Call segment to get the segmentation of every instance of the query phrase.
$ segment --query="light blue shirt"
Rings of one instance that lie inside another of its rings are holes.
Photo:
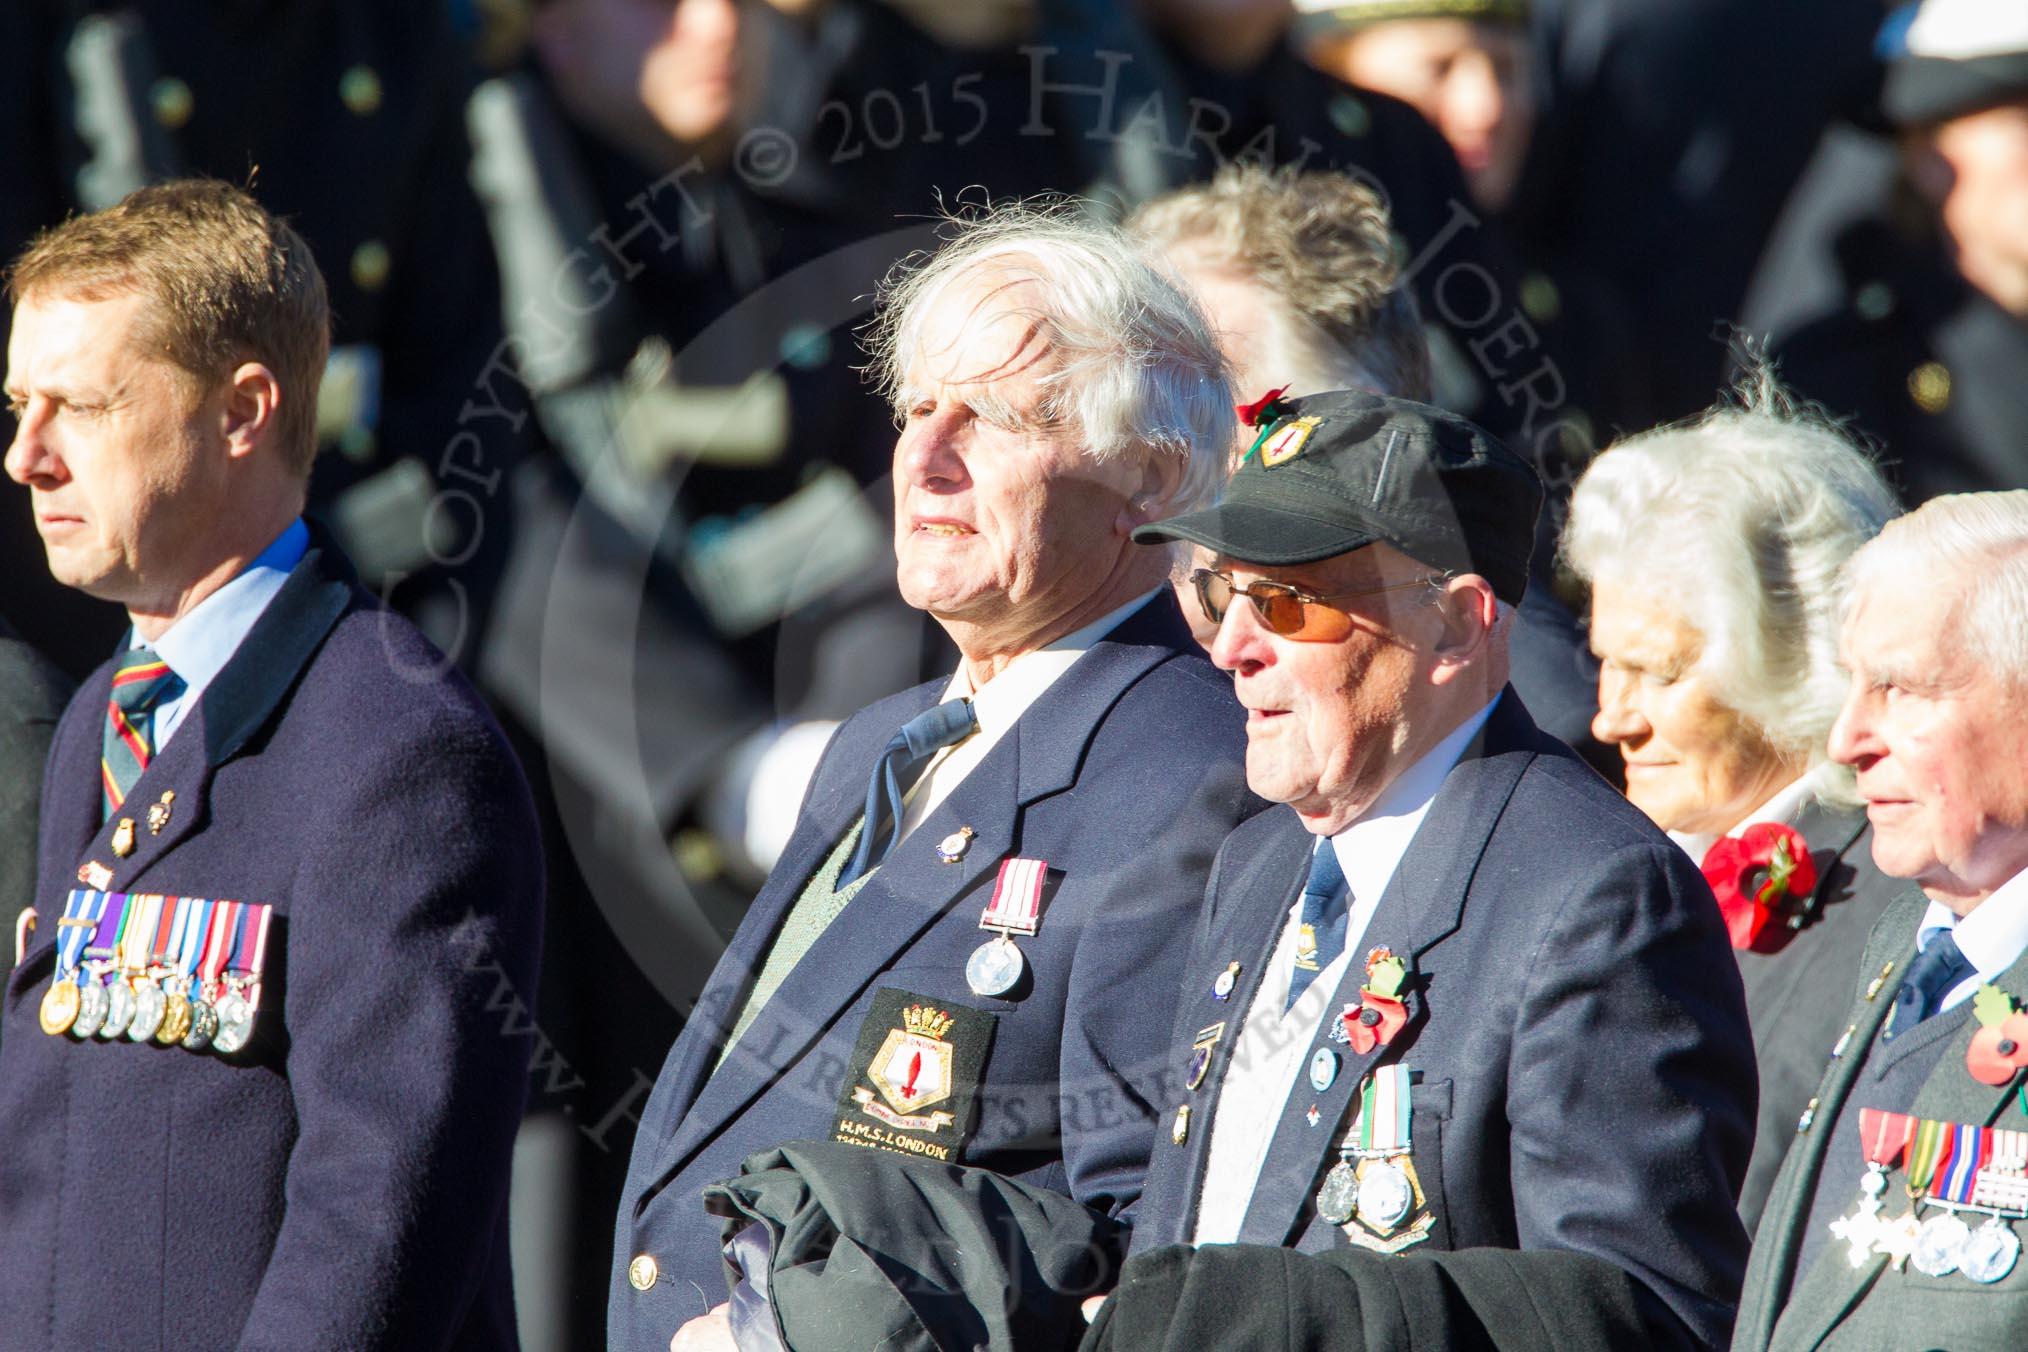
[[[157,753],[166,746],[189,710],[195,707],[203,692],[225,666],[307,550],[310,535],[304,522],[298,517],[240,573],[180,618],[150,646],[182,681],[181,691],[157,704],[153,713],[152,740]],[[129,648],[136,646],[137,637],[130,629]]]

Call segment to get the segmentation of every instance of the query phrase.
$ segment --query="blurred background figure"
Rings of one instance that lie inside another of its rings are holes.
[[[37,831],[44,764],[52,736],[75,683],[0,618],[0,695],[0,895],[16,910],[34,904],[37,863]],[[7,951],[10,964],[19,959],[28,937],[21,934]]]
[[[1301,46],[1311,63],[1351,85],[1386,93],[1409,103],[1441,132],[1455,154],[1477,207],[1496,214],[1509,204],[1522,170],[1536,114],[1535,70],[1527,0],[1375,0],[1345,4],[1302,0]]]
[[[1777,333],[1774,346],[1788,381],[1883,444],[1890,470],[1912,504],[1944,493],[2016,487],[2028,482],[2028,456],[2019,431],[2028,419],[2028,9],[1971,0],[1931,0],[1904,13],[1880,35],[1886,69],[1880,104],[1883,128],[1893,139],[1884,184],[1866,210],[1841,226],[1828,249],[1837,271],[1829,306]]]
[[[1591,589],[1590,644],[1602,663],[1595,733],[1625,758],[1627,796],[1701,863],[1727,920],[1745,987],[1761,1083],[1756,1146],[1739,1202],[1751,1230],[1847,1014],[1858,960],[1874,922],[1902,885],[1879,874],[1870,854],[1871,829],[1854,793],[1852,771],[1830,762],[1825,745],[1848,683],[1838,661],[1839,573],[1844,561],[1900,510],[1872,461],[1820,417],[1797,408],[1764,374],[1744,388],[1739,406],[1720,406],[1694,422],[1632,437],[1604,452],[1573,491],[1565,558]]]
[[[1431,363],[1419,310],[1394,249],[1387,210],[1373,190],[1345,174],[1272,171],[1241,162],[1221,169],[1208,184],[1180,189],[1144,203],[1127,218],[1127,228],[1156,249],[1167,265],[1200,297],[1236,375],[1236,388],[1249,403],[1278,390],[1291,397],[1342,389],[1361,389],[1422,402],[1431,398]],[[1523,601],[1512,641],[1513,681],[1538,723],[1585,754],[1616,781],[1619,759],[1591,737],[1590,722],[1596,710],[1596,673],[1571,613],[1554,598],[1548,580],[1553,535],[1538,543],[1539,567]],[[1179,579],[1175,590],[1186,617],[1207,649],[1217,627],[1204,616],[1194,587]],[[1257,433],[1246,427],[1237,455]],[[1203,560],[1183,566],[1180,579]]]

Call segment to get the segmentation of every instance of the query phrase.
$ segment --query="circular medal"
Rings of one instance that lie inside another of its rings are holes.
[[[244,1047],[250,1038],[254,1021],[254,1007],[244,994],[236,990],[229,990],[220,1000],[216,1008],[219,1025],[212,1041],[212,1050],[225,1054],[236,1053]]]
[[[2020,1243],[2010,1226],[1995,1216],[1968,1237],[1959,1256],[1958,1269],[1969,1279],[1984,1284],[1996,1282],[2011,1272],[2019,1256]]]
[[[1971,1236],[1969,1228],[1955,1213],[1944,1212],[1925,1219],[1918,1231],[1911,1259],[1917,1270],[1929,1276],[1940,1277],[1957,1270],[1964,1247]]]
[[[201,998],[192,1002],[190,1027],[179,1043],[184,1049],[195,1052],[201,1052],[211,1045],[220,1027],[220,1020],[213,1005]]]
[[[1309,1078],[1314,1090],[1321,1093],[1328,1089],[1335,1079],[1338,1068],[1338,1056],[1327,1048],[1319,1048],[1313,1056],[1309,1070]]]
[[[180,992],[169,992],[165,994],[165,1005],[161,1025],[154,1035],[155,1042],[163,1046],[175,1045],[189,1032],[191,1024],[191,1005],[187,996]]]
[[[976,833],[969,827],[961,827],[958,831],[952,832],[940,840],[936,848],[939,859],[945,863],[959,863],[968,850],[971,840]]]
[[[1232,962],[1215,978],[1212,989],[1213,999],[1220,1001],[1228,1000],[1236,986],[1237,976],[1240,970],[1240,963]]]
[[[66,1032],[75,1020],[79,1006],[79,991],[75,983],[67,979],[54,982],[41,1001],[39,1012],[40,1025],[45,1033],[55,1036]]]
[[[1020,951],[1006,936],[1000,935],[976,949],[966,963],[966,975],[969,986],[976,993],[983,996],[1000,996],[1013,989],[1023,974],[1025,963]]]
[[[1316,1210],[1319,1218],[1330,1225],[1342,1225],[1351,1219],[1355,1211],[1359,1185],[1354,1168],[1348,1161],[1341,1159],[1328,1172],[1316,1196]]]
[[[1414,1208],[1414,1189],[1402,1168],[1392,1160],[1369,1161],[1358,1182],[1357,1197],[1357,1213],[1366,1223],[1378,1230],[1390,1229],[1404,1221]]]
[[[152,1040],[160,1028],[165,1011],[165,996],[159,985],[151,980],[144,980],[135,990],[135,1009],[126,1033],[131,1042],[144,1043]]]
[[[134,991],[125,978],[116,978],[109,988],[109,1003],[107,1016],[99,1032],[99,1036],[108,1040],[116,1039],[125,1034],[135,1011]]]
[[[81,1039],[92,1038],[104,1023],[109,1007],[109,997],[105,987],[94,980],[89,982],[80,990],[78,1012],[70,1030]]]

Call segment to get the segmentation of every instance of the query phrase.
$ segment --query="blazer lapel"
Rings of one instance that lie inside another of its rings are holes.
[[[1530,725],[1508,691],[1479,737],[1447,777],[1396,870],[1343,975],[1314,1046],[1340,1050],[1343,1065],[1327,1090],[1312,1094],[1302,1080],[1292,1085],[1239,1236],[1241,1242],[1284,1245],[1292,1241],[1325,1160],[1334,1154],[1350,1121],[1351,1100],[1370,1071],[1383,1060],[1409,1061],[1427,1022],[1420,959],[1458,927],[1472,877],[1497,821],[1533,754],[1522,748]],[[1332,1043],[1328,1035],[1340,1008],[1357,1004],[1366,978],[1363,953],[1377,947],[1389,947],[1408,967],[1401,996],[1408,1020],[1390,1045],[1376,1045],[1363,1055]]]
[[[697,1037],[677,1071],[685,1088],[694,1087],[694,1104],[687,1093],[671,1099],[683,1114],[674,1129],[664,1167],[674,1170],[806,1054],[885,968],[962,897],[996,873],[999,860],[1014,850],[1023,806],[1071,786],[1092,732],[1124,688],[1172,653],[1164,648],[1101,640],[1045,692],[981,762],[871,878],[804,956],[714,1073],[708,1063],[737,1013],[738,1002],[808,877],[863,808],[865,786],[875,756],[895,729],[883,726],[839,768],[840,784],[830,787],[822,804],[813,801],[793,841],[795,867],[770,894],[768,908],[751,916],[711,983],[722,993],[710,1015],[713,1035]],[[935,856],[934,844],[961,826],[971,826],[975,839],[958,864],[945,864]],[[918,693],[925,709],[941,689],[933,684]]]

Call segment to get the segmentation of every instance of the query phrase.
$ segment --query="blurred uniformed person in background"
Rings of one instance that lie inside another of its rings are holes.
[[[1901,137],[1902,179],[1887,207],[1852,224],[1835,242],[1842,289],[1835,310],[1774,341],[1786,377],[1794,387],[1883,443],[1888,468],[1913,504],[1944,493],[2017,487],[2028,481],[2021,429],[2028,420],[2028,10],[1967,0],[1926,0],[1905,30],[1891,29],[1882,41],[1891,47],[1881,108]]]

